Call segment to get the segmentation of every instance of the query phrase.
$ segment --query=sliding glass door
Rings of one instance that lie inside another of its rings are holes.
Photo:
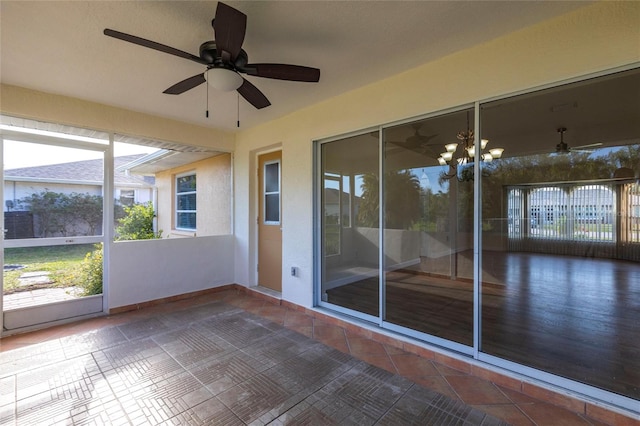
[[[469,347],[473,345],[473,180],[464,178],[463,172],[448,174],[449,170],[439,165],[437,159],[447,143],[457,140],[457,134],[472,125],[473,110],[463,110],[436,117],[384,129],[384,183],[383,187],[384,223],[384,320],[390,328],[402,327],[406,332],[423,334],[425,339],[444,340]]]
[[[640,341],[637,337],[640,308],[640,69],[626,71],[444,112],[397,124],[380,126],[377,131],[318,143],[319,230],[318,239],[319,305],[366,320],[374,325],[472,356],[476,359],[586,394],[630,407],[640,399]]]
[[[507,361],[606,390],[629,398],[640,399],[640,341],[638,337],[640,318],[640,158],[640,71],[636,70],[482,104],[481,118],[483,134],[494,143],[505,147],[505,158],[482,165],[482,281],[481,354]]]
[[[440,150],[462,130],[473,125],[472,109],[464,109],[436,117],[326,142],[320,145],[320,186],[321,244],[319,248],[322,254],[319,301],[339,311],[355,315],[392,329],[398,329],[469,353],[473,343],[473,266],[472,251],[473,188],[471,179],[463,179],[463,173],[446,176],[436,158]]]

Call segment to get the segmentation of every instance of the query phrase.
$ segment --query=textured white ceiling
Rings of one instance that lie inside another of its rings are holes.
[[[215,1],[19,1],[1,0],[0,5],[0,79],[2,83],[69,96],[206,126],[235,130],[239,99],[235,92],[222,93],[209,89],[210,118],[205,118],[207,95],[206,84],[180,95],[166,95],[161,92],[177,82],[203,71],[205,67],[193,62],[104,36],[103,29],[110,28],[158,42],[197,55],[201,43],[214,38],[211,23],[217,5]],[[273,105],[258,111],[240,97],[239,108],[242,128],[247,128],[446,55],[589,4],[589,2],[525,1],[229,1],[229,5],[248,15],[247,32],[243,47],[248,53],[250,62],[278,62],[321,68],[320,82],[316,84],[280,81],[247,76],[270,100]]]

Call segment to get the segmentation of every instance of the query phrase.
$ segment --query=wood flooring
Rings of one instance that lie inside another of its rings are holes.
[[[486,267],[482,276],[490,276],[491,280],[482,284],[482,320],[481,351],[511,361],[636,399],[640,399],[640,263],[634,262],[540,254],[483,252]],[[409,269],[387,273],[385,321],[469,346],[473,346],[473,285],[469,279],[452,280]],[[330,303],[378,317],[378,279],[374,277],[329,290],[327,296]]]

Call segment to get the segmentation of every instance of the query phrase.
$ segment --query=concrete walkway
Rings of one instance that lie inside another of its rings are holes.
[[[3,310],[10,310],[58,302],[77,298],[79,290],[75,287],[67,287],[65,288],[44,288],[17,292],[5,295],[3,298]]]

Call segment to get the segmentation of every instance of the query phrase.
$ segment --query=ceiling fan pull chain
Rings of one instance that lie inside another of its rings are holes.
[[[214,88],[223,91],[238,90],[240,95],[256,109],[261,109],[271,105],[265,95],[255,86],[242,78],[241,73],[272,79],[307,82],[318,82],[320,77],[320,69],[297,65],[274,63],[249,64],[248,55],[242,48],[246,32],[247,16],[240,11],[219,1],[212,24],[215,40],[206,41],[200,45],[199,56],[153,41],[107,28],[103,30],[104,35],[195,62],[207,67],[204,72],[185,79],[164,90],[164,94],[179,95],[206,82]],[[206,117],[208,118],[208,100]]]
[[[206,118],[209,118],[209,85],[206,85]]]
[[[237,128],[240,128],[239,109],[239,93],[237,93]]]

